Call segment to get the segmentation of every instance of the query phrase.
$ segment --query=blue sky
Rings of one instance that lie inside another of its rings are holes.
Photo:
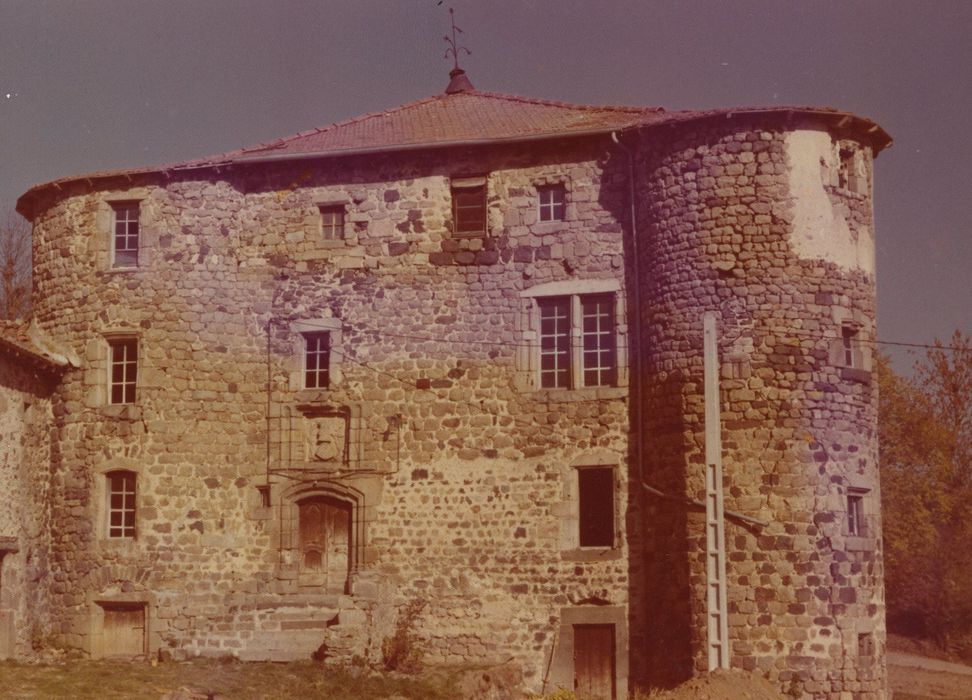
[[[788,104],[838,107],[877,120],[896,142],[876,160],[875,189],[880,338],[921,344],[959,329],[972,333],[972,246],[967,209],[972,191],[972,141],[968,115],[972,110],[972,2],[797,2],[781,1],[691,2],[541,0],[337,0],[256,2],[249,0],[0,0],[0,207],[8,208],[31,185],[58,177],[108,168],[150,165],[198,157],[258,143],[367,112],[378,111],[442,91],[452,62],[443,58],[450,4],[471,55],[461,58],[476,88],[575,102],[693,108]],[[905,369],[912,360],[898,350],[896,365]]]

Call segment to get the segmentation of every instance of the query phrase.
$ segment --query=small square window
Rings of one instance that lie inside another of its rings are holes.
[[[330,379],[329,373],[330,357],[330,334],[326,332],[304,333],[305,344],[304,363],[304,387],[310,389],[328,388]]]
[[[456,235],[483,235],[486,231],[486,199],[487,193],[485,176],[473,178],[458,178],[453,180],[452,186],[453,215]]]
[[[320,211],[321,233],[324,240],[342,240],[344,237],[345,219],[345,208],[341,205],[328,205],[320,207]]]
[[[613,547],[615,543],[614,538],[614,469],[610,467],[578,468],[579,520],[579,547]]]
[[[107,529],[108,537],[114,539],[126,538],[131,539],[135,538],[136,532],[136,474],[128,471],[115,471],[107,474],[107,508],[108,518]]]
[[[564,220],[565,216],[565,189],[563,185],[538,186],[539,219],[541,222],[560,221]]]
[[[109,341],[109,399],[111,404],[131,404],[135,402],[138,365],[138,344],[136,339],[129,338]]]
[[[864,492],[859,490],[851,490],[847,496],[847,535],[860,537],[865,535],[866,531],[864,516]]]
[[[139,241],[139,221],[140,207],[138,202],[119,202],[112,205],[113,215],[112,238],[112,267],[136,267],[138,263]]]

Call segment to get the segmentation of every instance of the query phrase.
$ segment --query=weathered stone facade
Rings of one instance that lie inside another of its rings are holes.
[[[870,137],[833,115],[771,111],[631,126],[615,142],[609,129],[589,134],[234,163],[101,175],[33,189],[20,203],[34,223],[34,322],[78,363],[53,390],[49,451],[23,457],[41,473],[21,500],[46,513],[46,578],[36,613],[59,642],[97,656],[118,653],[233,655],[245,659],[303,659],[322,647],[331,658],[377,658],[402,606],[424,600],[416,629],[430,663],[517,659],[531,689],[573,685],[581,647],[608,629],[615,648],[611,682],[619,698],[631,682],[667,685],[705,668],[704,532],[696,508],[683,500],[702,498],[701,312],[720,311],[726,507],[767,522],[726,524],[732,664],[757,670],[806,697],[883,697],[886,687],[875,424],[876,406],[864,341],[875,334]],[[587,299],[607,299],[615,362],[609,385],[542,388],[539,383],[540,308],[546,299]],[[594,467],[610,473],[613,546],[587,547],[577,539],[582,474]],[[450,182],[479,173],[485,181],[487,227],[479,236],[457,235]],[[112,204],[138,202],[138,266],[112,265]],[[120,339],[137,341],[137,400],[111,403],[111,345]],[[136,536],[110,537],[113,474],[136,483]],[[329,334],[328,385],[304,389],[305,337]],[[539,221],[537,187],[562,185],[566,200],[561,220]],[[866,523],[847,530],[847,489],[862,493]],[[343,212],[342,238],[321,236],[321,206]],[[845,328],[852,328],[854,357],[844,356]],[[320,526],[323,551],[307,549]],[[846,180],[848,153],[854,154],[854,182]]]

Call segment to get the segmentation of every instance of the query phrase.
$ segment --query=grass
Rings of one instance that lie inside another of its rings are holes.
[[[0,662],[0,698],[114,698],[158,700],[162,694],[184,687],[203,693],[212,692],[223,698],[254,699],[291,697],[339,700],[377,699],[395,697],[428,700],[450,700],[455,697],[454,676],[444,672],[413,676],[391,673],[375,673],[365,669],[325,666],[311,661],[283,664],[204,660],[165,663],[154,666],[146,662],[102,661],[75,660],[51,665]]]

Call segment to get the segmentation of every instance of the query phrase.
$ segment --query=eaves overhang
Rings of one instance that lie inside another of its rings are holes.
[[[893,144],[890,135],[872,120],[839,110],[808,107],[778,107],[744,108],[705,110],[661,111],[649,113],[628,123],[582,130],[567,130],[509,136],[439,140],[298,152],[248,154],[243,150],[209,158],[162,166],[96,172],[84,175],[67,177],[34,186],[17,199],[16,210],[31,221],[34,217],[33,202],[49,190],[60,190],[80,182],[86,182],[93,188],[109,181],[123,179],[130,182],[148,176],[169,177],[177,173],[211,171],[217,175],[230,167],[254,164],[386,154],[464,147],[482,147],[578,138],[596,137],[613,133],[641,131],[647,133],[667,127],[674,128],[684,124],[706,121],[769,117],[794,122],[800,119],[818,120],[837,132],[843,132],[869,142],[876,155]]]

